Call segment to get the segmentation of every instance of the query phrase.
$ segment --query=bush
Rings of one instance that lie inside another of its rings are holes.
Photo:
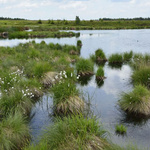
[[[40,18],[37,23],[40,24],[42,24],[42,22]]]

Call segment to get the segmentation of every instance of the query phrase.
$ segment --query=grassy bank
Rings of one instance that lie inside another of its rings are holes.
[[[6,37],[13,38],[33,38],[37,37],[41,38],[45,37],[58,37],[58,38],[62,37],[66,37],[79,36],[79,33],[67,32],[60,32],[59,30],[107,30],[126,29],[149,29],[150,27],[150,20],[123,20],[125,19],[105,20],[101,19],[99,20],[81,20],[79,24],[78,23],[77,25],[75,21],[67,20],[40,20],[40,22],[37,20],[0,20],[0,37],[3,38],[8,38]],[[24,30],[29,30],[30,28],[31,32],[28,32]]]

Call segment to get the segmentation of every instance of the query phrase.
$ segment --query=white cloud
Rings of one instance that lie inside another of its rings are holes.
[[[45,19],[75,19],[76,14],[77,15],[82,19],[97,19],[105,17],[116,18],[120,18],[125,17],[123,18],[142,17],[149,17],[150,11],[149,6],[150,8],[150,4],[149,0],[96,0],[69,0],[71,1],[65,0],[25,0],[27,1],[22,0],[18,1],[19,0],[0,0],[0,12],[1,16],[10,17],[23,17],[29,19],[40,19],[38,18]],[[28,11],[33,12],[31,13],[25,13],[23,12]]]

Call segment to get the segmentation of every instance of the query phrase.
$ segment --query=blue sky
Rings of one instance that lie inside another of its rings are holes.
[[[81,20],[82,19],[97,19],[106,17],[111,18],[123,18],[144,17],[150,17],[150,0],[0,0],[0,16],[6,17],[10,17],[17,18],[15,17],[30,19],[67,19],[74,20],[75,16],[79,16]]]

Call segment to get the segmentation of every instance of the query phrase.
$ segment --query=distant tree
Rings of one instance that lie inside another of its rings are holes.
[[[75,22],[77,25],[80,24],[80,20],[79,16],[76,16]]]
[[[42,24],[42,22],[40,18],[38,21],[38,24]]]

